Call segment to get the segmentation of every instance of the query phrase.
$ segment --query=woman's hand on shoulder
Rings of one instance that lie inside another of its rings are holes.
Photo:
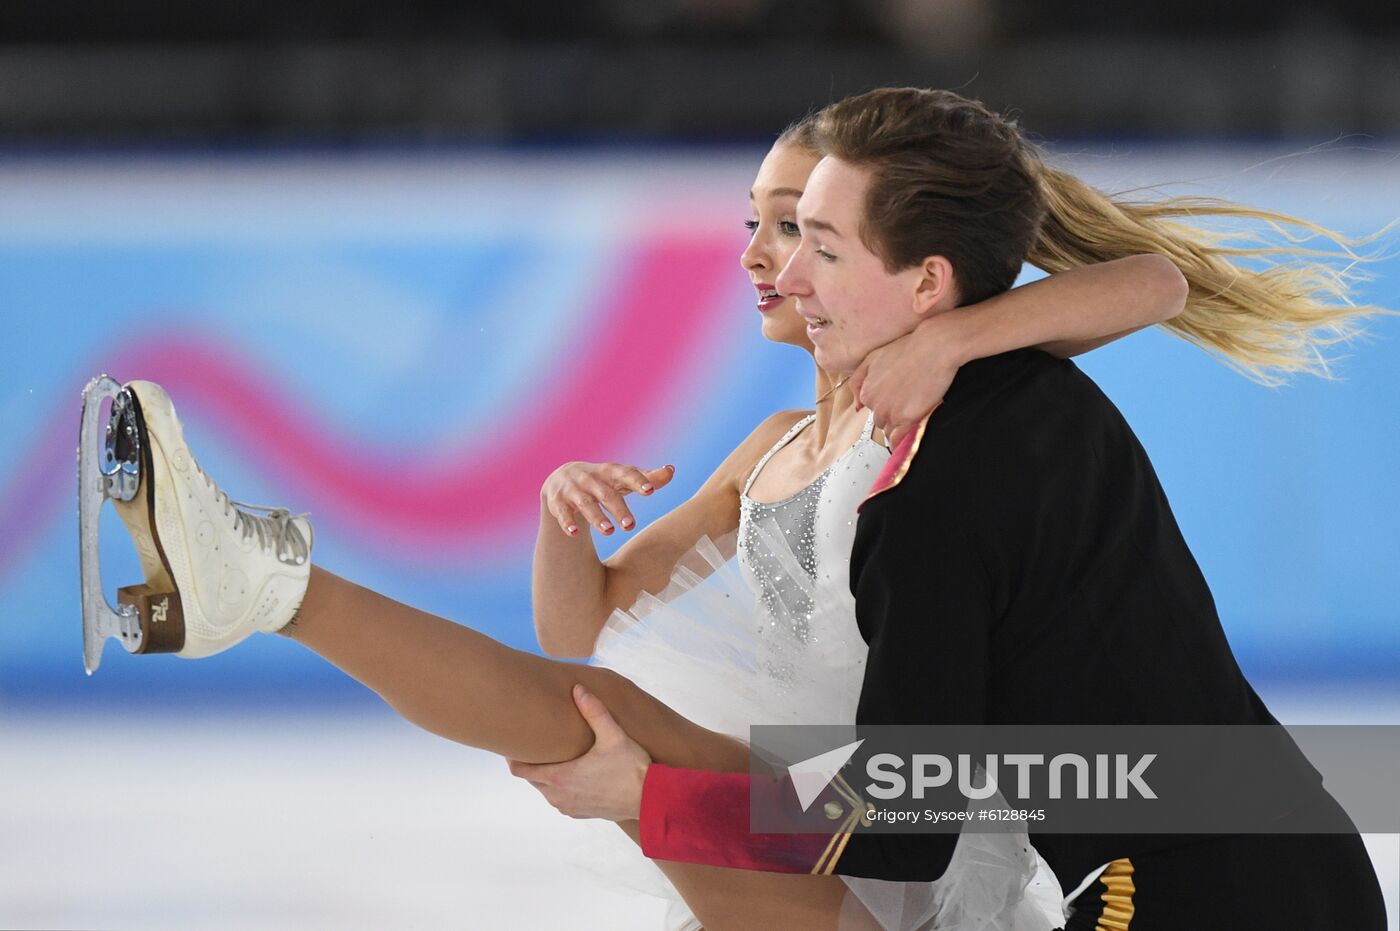
[[[960,354],[960,343],[945,336],[935,316],[922,323],[912,331],[870,352],[850,377],[848,384],[856,402],[857,409],[868,408],[874,413],[876,425],[884,432],[891,447],[896,447],[906,434],[931,414],[942,401],[960,366],[966,361]]]
[[[634,492],[647,496],[670,482],[676,472],[673,465],[646,471],[632,465],[613,463],[568,462],[556,469],[546,480],[541,489],[541,505],[555,518],[563,532],[570,537],[577,536],[583,523],[590,524],[605,536],[614,533],[614,522],[624,530],[633,530],[637,523],[626,504],[625,496]]]

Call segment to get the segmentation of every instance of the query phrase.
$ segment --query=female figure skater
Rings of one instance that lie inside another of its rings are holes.
[[[534,616],[540,644],[552,656],[594,657],[594,664],[617,671],[693,722],[745,740],[752,724],[848,724],[854,722],[867,648],[858,631],[848,579],[856,509],[889,455],[876,421],[889,430],[891,441],[938,402],[961,361],[1031,345],[1068,357],[1182,311],[1187,284],[1169,259],[1148,253],[1065,274],[929,320],[927,327],[873,355],[878,379],[901,386],[915,414],[903,423],[876,397],[868,414],[856,398],[866,373],[844,381],[816,368],[816,411],[782,411],[765,420],[690,500],[651,524],[603,564],[586,527],[607,535],[636,527],[623,496],[665,485],[672,473],[613,463],[567,463],[550,476],[541,490],[541,522],[533,566]],[[925,928],[937,912],[939,928],[1050,929],[1058,922],[1059,889],[1045,866],[1035,888],[1042,901],[1017,904],[1038,863],[1024,834],[965,834],[953,865],[937,884],[855,883],[865,905],[885,927]],[[764,337],[814,352],[804,321],[772,284],[798,244],[795,206],[819,157],[808,118],[784,132],[762,163],[751,191],[751,240],[740,259],[756,290]],[[627,870],[632,882],[672,898],[671,927],[696,927],[674,891],[619,834],[587,849],[588,866],[595,872]],[[909,364],[894,380],[885,371],[897,360]],[[736,548],[740,569],[725,565]],[[762,593],[757,612],[750,589]]]
[[[571,709],[570,690],[578,682],[603,700],[624,728],[656,759],[680,767],[745,770],[748,752],[740,742],[692,723],[611,670],[560,663],[509,649],[474,631],[392,601],[311,565],[311,525],[281,509],[259,514],[233,503],[200,468],[187,446],[170,400],[158,386],[136,381],[127,387],[137,420],[143,468],[138,496],[117,508],[140,553],[147,584],[139,586],[143,628],[165,623],[184,628],[167,640],[179,654],[193,659],[227,649],[257,630],[286,633],[374,690],[409,720],[443,736],[531,764],[571,759],[590,748],[592,729]],[[1353,310],[1323,306],[1315,298],[1338,294],[1331,279],[1257,275],[1234,268],[1224,256],[1236,255],[1163,220],[1200,212],[1202,204],[1173,202],[1136,208],[1115,204],[1065,174],[1043,167],[1037,177],[1049,212],[1030,257],[1053,271],[1157,248],[1175,259],[1189,281],[1191,297],[1175,329],[1230,354],[1239,364],[1303,367],[1307,359],[1287,350],[1311,350],[1314,325],[1346,323]],[[741,873],[667,864],[668,875],[708,928],[750,926],[763,922],[783,926],[828,927],[871,920],[835,878]],[[712,482],[720,485],[752,472],[758,456],[788,425],[770,422],[730,457]],[[1214,203],[1217,212],[1283,219]],[[988,234],[971,224],[966,237],[975,248]],[[1098,331],[1112,334],[1139,324],[1133,321]],[[995,160],[989,158],[964,168],[969,175]]]

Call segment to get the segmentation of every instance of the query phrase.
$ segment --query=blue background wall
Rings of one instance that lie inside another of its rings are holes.
[[[94,679],[82,674],[73,464],[79,389],[97,371],[168,384],[201,462],[236,498],[312,511],[318,533],[317,558],[330,569],[529,649],[528,563],[537,517],[537,489],[554,465],[577,458],[678,465],[675,483],[635,508],[642,522],[682,500],[766,412],[810,404],[813,384],[806,355],[761,341],[750,288],[738,265],[748,185],[762,149],[731,149],[476,151],[428,155],[271,152],[157,156],[89,155],[0,161],[0,333],[7,351],[0,406],[7,452],[0,459],[0,594],[6,634],[0,657],[0,701],[8,708],[168,697],[217,705],[303,698],[356,704],[370,696],[295,644],[267,637],[196,665],[170,657],[129,658],[113,646]],[[1400,349],[1400,320],[1377,320],[1369,340],[1342,349],[1335,383],[1306,377],[1278,390],[1253,384],[1193,347],[1158,332],[1141,333],[1080,360],[1129,418],[1152,457],[1247,673],[1255,679],[1400,683]],[[1068,163],[1107,190],[1178,180],[1166,193],[1212,193],[1299,214],[1356,236],[1400,216],[1400,171],[1360,152],[1270,161],[1283,150],[1094,144]],[[111,510],[103,534],[108,589],[135,580],[136,562]],[[1360,299],[1400,308],[1400,260],[1375,264]]]

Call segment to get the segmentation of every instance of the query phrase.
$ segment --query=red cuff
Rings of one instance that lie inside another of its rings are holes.
[[[833,834],[749,832],[751,796],[754,804],[772,805],[775,812],[793,795],[788,780],[742,774],[683,769],[653,763],[648,769],[643,786],[640,817],[640,841],[643,852],[648,858],[773,872],[808,873],[820,869],[830,858]]]

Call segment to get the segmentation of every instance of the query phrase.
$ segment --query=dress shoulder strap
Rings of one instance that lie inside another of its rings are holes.
[[[872,409],[869,414],[860,438],[863,442],[872,440],[875,423],[875,415]]]
[[[812,422],[815,417],[815,411],[800,419],[760,458],[751,472],[742,491],[743,496],[747,496],[752,485],[763,468],[768,462],[780,449],[786,445],[803,429]]]

